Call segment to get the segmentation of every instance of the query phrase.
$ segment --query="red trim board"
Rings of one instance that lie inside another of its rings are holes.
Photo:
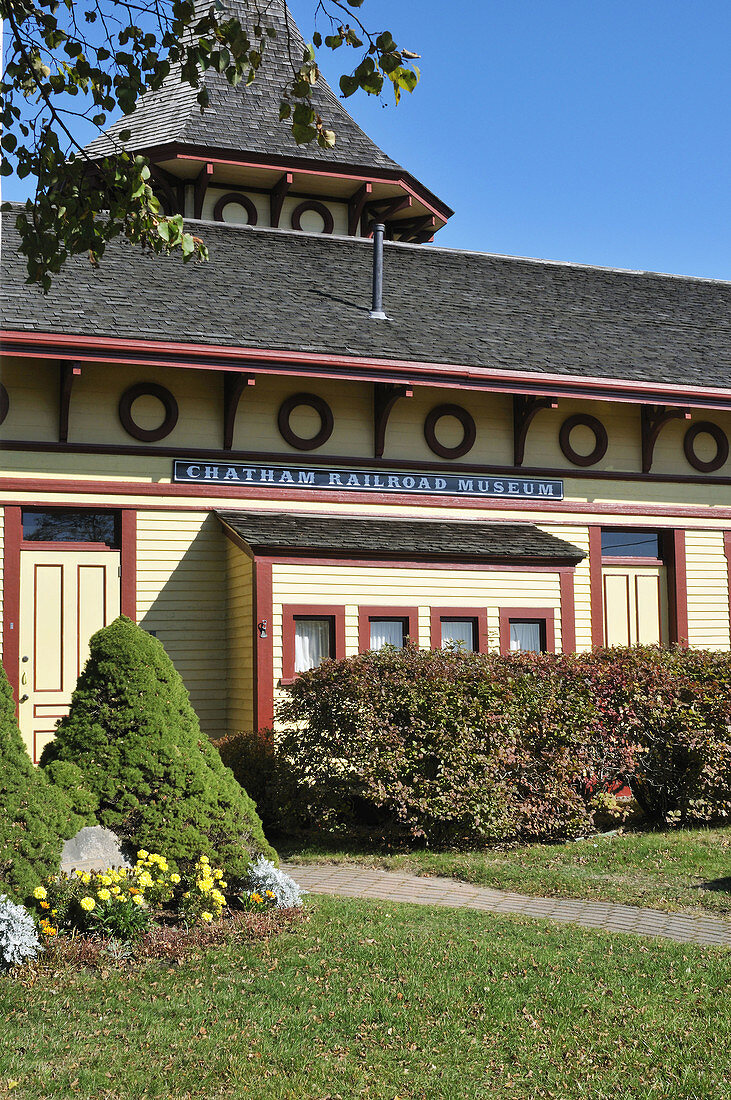
[[[601,530],[599,526],[591,525],[589,529],[590,602],[591,606],[591,627],[592,645],[596,647],[604,646],[604,609],[602,569]]]
[[[715,387],[702,388],[691,386],[641,382],[629,379],[576,376],[470,366],[456,363],[441,363],[306,352],[250,347],[228,347],[160,341],[142,341],[104,336],[97,337],[5,330],[0,333],[1,346],[7,353],[47,359],[50,349],[57,358],[69,357],[76,361],[121,362],[139,365],[167,364],[183,368],[211,369],[234,368],[238,362],[242,369],[279,374],[303,374],[310,377],[335,377],[352,380],[411,382],[418,378],[437,386],[561,397],[582,395],[586,398],[635,403],[639,400],[672,405],[731,409],[731,389]]]
[[[254,666],[253,671],[255,687],[254,725],[256,730],[273,726],[274,714],[273,689],[273,624],[272,565],[268,562],[256,560],[253,567],[254,620],[252,626],[254,633]],[[266,639],[260,636],[258,624],[263,621],[267,622]]]
[[[130,618],[133,622],[137,622],[136,574],[137,570],[137,515],[135,510],[129,509],[123,509],[121,513],[121,561],[120,606],[121,614]]]

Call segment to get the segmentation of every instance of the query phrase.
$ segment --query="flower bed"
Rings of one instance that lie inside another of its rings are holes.
[[[0,964],[7,968],[34,958],[41,951],[50,951],[54,958],[88,965],[95,960],[115,961],[154,957],[179,958],[192,948],[223,942],[236,935],[269,935],[292,923],[302,912],[301,892],[296,883],[262,857],[251,867],[249,875],[227,898],[228,885],[222,869],[212,866],[208,857],[202,854],[191,868],[178,871],[164,856],[141,849],[134,866],[95,872],[79,871],[49,877],[33,890],[31,912],[6,901],[4,932],[0,937]],[[30,944],[21,951],[18,944]]]

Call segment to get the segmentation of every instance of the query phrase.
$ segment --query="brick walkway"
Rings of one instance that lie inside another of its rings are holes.
[[[669,914],[651,909],[604,902],[532,897],[475,886],[446,878],[426,877],[370,869],[351,864],[295,865],[283,864],[282,868],[304,888],[313,893],[431,905],[467,908],[498,913],[507,913],[571,923],[604,931],[663,937],[674,941],[698,944],[731,946],[731,922],[705,915]]]

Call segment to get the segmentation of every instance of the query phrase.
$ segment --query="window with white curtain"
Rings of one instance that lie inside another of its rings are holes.
[[[294,669],[295,673],[300,673],[316,667],[325,659],[332,656],[332,620],[328,618],[299,618],[295,618],[295,654]]]
[[[386,645],[390,645],[400,648],[404,648],[405,634],[405,625],[403,619],[370,619],[370,649],[379,650]]]
[[[476,628],[475,620],[471,618],[464,619],[441,619],[441,647],[458,646],[469,651],[476,651]]]
[[[510,620],[510,651],[521,651],[540,652],[544,650],[542,625],[541,621],[530,621]]]

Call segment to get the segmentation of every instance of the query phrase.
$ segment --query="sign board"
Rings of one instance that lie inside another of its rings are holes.
[[[246,464],[180,459],[173,463],[173,481],[179,483],[210,484],[251,487],[287,487],[291,489],[343,492],[394,492],[402,494],[563,500],[563,480],[523,477],[512,474],[486,477],[472,474],[431,473],[322,467]]]

